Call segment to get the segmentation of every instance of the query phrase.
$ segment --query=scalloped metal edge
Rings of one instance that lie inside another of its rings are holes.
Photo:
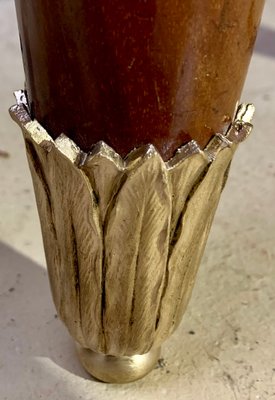
[[[155,146],[151,144],[141,146],[132,150],[124,159],[111,147],[103,141],[96,143],[90,153],[83,152],[76,144],[73,140],[69,138],[63,133],[53,140],[46,130],[41,126],[37,120],[31,120],[27,101],[24,90],[15,91],[15,97],[18,103],[10,108],[10,115],[20,127],[32,132],[33,137],[38,144],[43,142],[50,149],[53,145],[74,164],[82,167],[90,160],[98,155],[111,161],[115,164],[118,170],[122,171],[130,168],[130,165],[134,165],[140,158],[145,159],[149,158],[159,153]],[[210,163],[214,161],[220,151],[227,147],[240,143],[248,137],[252,130],[253,126],[251,123],[255,110],[254,104],[246,104],[244,103],[236,106],[237,110],[233,121],[225,134],[218,133],[214,135],[203,151],[196,141],[192,140],[178,149],[172,158],[164,163],[168,171],[172,169],[189,157],[195,154],[201,153]]]

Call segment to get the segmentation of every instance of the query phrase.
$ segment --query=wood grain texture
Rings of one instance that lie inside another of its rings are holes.
[[[61,135],[54,141],[36,120],[31,122],[22,104],[11,108],[11,114],[23,130],[41,223],[50,280],[54,301],[60,317],[66,325],[70,333],[79,344],[96,352],[118,356],[125,355],[144,354],[154,346],[159,346],[178,326],[189,300],[208,235],[233,155],[238,143],[250,133],[252,126],[250,122],[254,109],[252,105],[241,106],[227,136],[217,134],[205,150],[201,151],[194,141],[181,149],[173,159],[165,163],[155,148],[150,145],[135,150],[124,160],[108,146],[101,142],[89,154],[85,154],[66,135]]]
[[[203,148],[216,132],[225,132],[233,117],[236,104],[239,100],[253,48],[265,0],[111,0],[27,0],[15,0],[29,103],[33,117],[40,121],[55,139],[62,131],[87,152],[101,139],[125,157],[133,148],[150,143],[156,147],[165,160],[169,160],[174,154],[178,147],[194,138]]]

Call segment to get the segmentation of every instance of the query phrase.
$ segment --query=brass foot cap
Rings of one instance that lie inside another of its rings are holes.
[[[96,353],[88,349],[83,348],[77,344],[77,349],[78,355],[83,366],[92,376],[101,381],[111,383],[128,383],[140,379],[150,372],[155,366],[160,355],[160,348],[151,349],[151,351],[143,355],[123,356],[113,356]]]

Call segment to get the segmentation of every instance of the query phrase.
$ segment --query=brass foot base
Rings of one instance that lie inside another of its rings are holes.
[[[85,349],[78,345],[77,348],[78,355],[83,366],[92,376],[101,381],[111,383],[128,383],[140,379],[150,372],[155,366],[160,355],[160,348],[155,348],[143,355],[123,356],[118,357],[96,353],[88,349]]]

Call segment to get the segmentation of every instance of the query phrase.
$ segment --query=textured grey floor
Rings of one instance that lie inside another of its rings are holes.
[[[178,331],[163,347],[164,362],[148,376],[139,382],[123,386],[102,384],[91,380],[78,363],[72,342],[62,324],[56,319],[48,285],[38,220],[31,183],[24,152],[23,142],[18,129],[8,116],[7,109],[13,102],[12,91],[23,86],[23,76],[13,3],[11,0],[0,0],[0,150],[9,154],[0,154],[0,379],[0,400],[77,400],[129,399],[210,400],[260,400],[275,399],[275,203],[275,138],[274,127],[275,87],[275,5],[274,0],[268,0],[256,49],[242,100],[254,102],[257,108],[254,135],[239,149],[232,166],[229,182],[223,194],[189,308]]]

